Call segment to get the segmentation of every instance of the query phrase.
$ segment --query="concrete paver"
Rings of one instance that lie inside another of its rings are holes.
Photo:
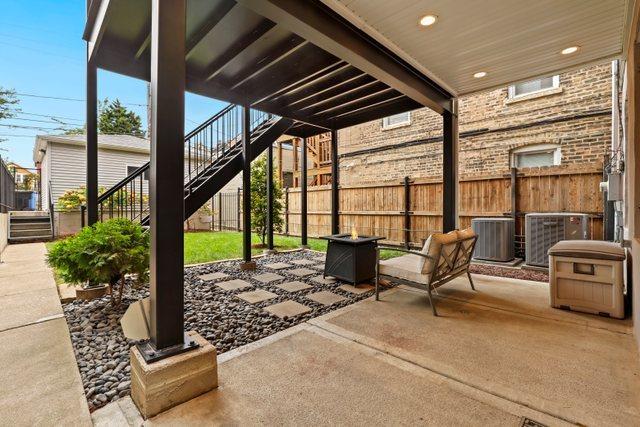
[[[288,282],[277,285],[277,287],[284,290],[288,292],[296,292],[302,290],[311,288],[312,286],[300,281],[290,281],[292,282]]]
[[[343,301],[347,298],[328,291],[321,291],[319,292],[313,293],[305,296],[309,299],[326,306],[334,304],[341,301]]]
[[[370,285],[364,284],[360,284],[356,286],[350,285],[341,285],[339,288],[345,291],[355,294],[360,294],[365,293],[373,289],[374,289],[374,287]]]
[[[273,273],[263,273],[251,277],[254,279],[266,284],[283,279],[284,277],[280,275]]]
[[[239,279],[235,279],[227,281],[216,283],[216,286],[220,287],[221,289],[229,291],[234,290],[246,288],[252,286],[251,284],[243,280]]]
[[[296,269],[288,270],[288,273],[290,273],[296,276],[303,277],[313,274],[318,273],[316,272],[318,271],[307,268],[298,268]]]
[[[311,311],[311,308],[304,305],[291,300],[286,300],[286,301],[266,307],[265,310],[270,313],[276,316],[281,318],[288,317],[292,317]]]
[[[277,294],[264,290],[260,289],[254,291],[244,292],[237,295],[238,298],[242,299],[247,302],[253,304],[260,302],[277,297]]]
[[[205,281],[212,281],[222,279],[230,276],[227,274],[220,272],[212,272],[214,273],[210,273],[198,276],[201,279]]]
[[[316,262],[311,260],[305,259],[302,259],[298,260],[294,260],[290,263],[302,266],[312,265]]]
[[[324,277],[321,275],[320,275],[313,277],[311,280],[316,283],[325,285],[328,284],[332,284],[336,282],[336,279],[332,277]]]
[[[275,263],[265,264],[265,267],[276,270],[285,269],[291,267],[292,267],[292,265],[287,263],[282,262],[279,262]]]

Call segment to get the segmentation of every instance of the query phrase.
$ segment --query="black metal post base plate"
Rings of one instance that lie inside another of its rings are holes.
[[[153,343],[149,340],[142,341],[136,344],[136,346],[145,360],[146,363],[151,363],[192,350],[199,348],[199,344],[188,335],[189,334],[184,333],[184,343],[161,349],[156,349]]]

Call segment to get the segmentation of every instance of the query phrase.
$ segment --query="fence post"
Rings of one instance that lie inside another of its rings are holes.
[[[405,176],[404,179],[404,245],[407,250],[410,246],[410,233],[411,227],[410,210],[411,206],[410,193],[410,180],[408,176]]]
[[[511,199],[511,217],[516,221],[517,209],[517,169],[514,167],[512,167],[510,176],[511,186],[511,191],[510,195]]]
[[[288,236],[289,234],[289,187],[285,187],[285,235]]]
[[[218,219],[219,231],[222,231],[222,205],[223,207],[222,200],[222,192],[219,192],[218,195]]]
[[[81,228],[84,228],[85,226],[85,213],[86,207],[85,205],[81,205],[80,207],[81,223]]]
[[[241,189],[239,186],[237,190],[236,205],[236,215],[237,213],[236,222],[236,228],[238,232],[241,231],[241,225],[240,227],[241,219],[241,202],[240,204],[241,196]]]

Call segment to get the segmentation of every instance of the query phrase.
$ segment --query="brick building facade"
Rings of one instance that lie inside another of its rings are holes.
[[[459,116],[460,136],[459,151],[460,177],[481,176],[492,176],[508,173],[512,166],[519,166],[516,156],[524,152],[536,153],[538,157],[528,159],[531,163],[525,166],[536,165],[537,160],[544,164],[545,156],[554,156],[552,165],[539,167],[551,173],[559,168],[589,164],[601,164],[610,144],[611,136],[611,65],[607,63],[560,74],[553,78],[543,79],[541,88],[537,90],[524,86],[497,89],[462,97],[459,101]],[[361,184],[402,179],[405,175],[414,178],[441,177],[442,151],[442,132],[441,117],[427,108],[411,112],[409,124],[396,124],[383,121],[374,121],[339,131],[340,179],[342,185]]]

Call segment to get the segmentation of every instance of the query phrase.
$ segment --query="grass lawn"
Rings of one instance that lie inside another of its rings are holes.
[[[220,260],[238,258],[242,257],[242,233],[231,231],[223,232],[193,232],[184,234],[184,260],[185,264],[191,264],[202,263]],[[295,237],[274,235],[274,243],[277,250],[286,250],[299,248],[300,243],[300,237]],[[313,250],[325,252],[327,244],[325,240],[314,238],[308,238],[308,244]],[[402,253],[388,250],[381,251],[381,258],[386,259],[396,256],[402,255]],[[252,244],[259,244],[260,242],[258,235],[252,233]],[[262,254],[263,248],[253,248],[251,252],[255,255]],[[47,242],[48,249],[56,242]]]

